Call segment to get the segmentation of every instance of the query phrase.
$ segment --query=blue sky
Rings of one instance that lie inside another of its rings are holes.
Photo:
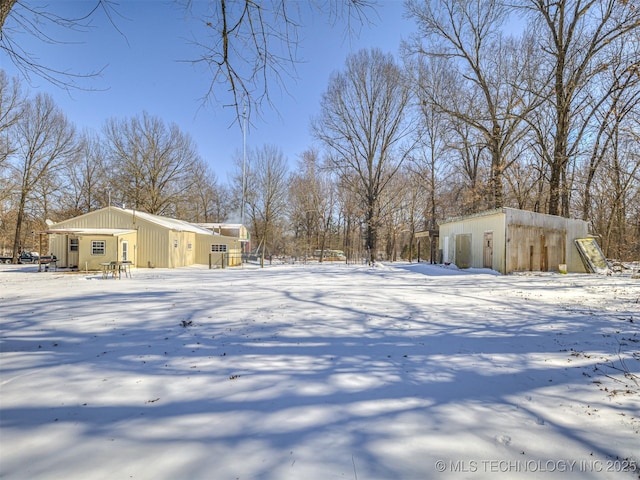
[[[32,79],[30,92],[47,91],[78,129],[100,130],[107,119],[133,117],[145,111],[160,118],[166,123],[174,123],[193,138],[203,159],[212,166],[220,181],[225,182],[234,169],[233,158],[242,152],[242,133],[237,124],[233,125],[234,110],[220,106],[202,108],[200,99],[206,91],[209,79],[189,63],[180,61],[194,58],[198,53],[188,42],[190,24],[183,19],[182,11],[172,2],[145,0],[124,0],[117,5],[116,30],[102,13],[92,18],[94,29],[87,34],[75,34],[69,37],[74,43],[48,45],[25,37],[22,44],[46,64],[59,69],[83,73],[106,67],[100,77],[83,83],[95,90],[66,92],[37,78]],[[299,154],[313,144],[309,119],[318,114],[321,96],[333,71],[341,70],[348,54],[364,47],[377,47],[396,56],[401,40],[407,38],[414,22],[403,18],[404,7],[402,0],[379,0],[379,5],[371,18],[373,24],[362,28],[359,35],[345,38],[343,22],[332,24],[327,17],[302,6],[304,24],[300,31],[299,57],[304,61],[297,66],[297,79],[286,79],[288,92],[281,92],[276,86],[271,91],[277,111],[266,108],[263,117],[255,121],[247,135],[247,147],[253,148],[272,143],[281,148],[293,169]],[[87,2],[74,0],[49,3],[56,12],[86,12]],[[11,77],[18,72],[0,53],[0,65]]]

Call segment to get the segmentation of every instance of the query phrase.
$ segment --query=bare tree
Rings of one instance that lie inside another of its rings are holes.
[[[322,168],[322,164],[317,150],[311,149],[302,153],[297,171],[292,174],[290,178],[289,198],[291,219],[297,234],[305,236],[305,251],[320,249],[320,262],[323,261],[328,236],[333,225],[336,203],[336,188],[329,171]]]
[[[344,73],[332,74],[327,91],[323,95],[320,117],[313,124],[314,135],[330,150],[330,162],[343,182],[349,182],[353,190],[360,198],[366,212],[367,246],[370,261],[375,262],[381,197],[393,177],[410,152],[412,146],[403,145],[403,141],[410,141],[414,127],[407,119],[410,91],[401,71],[390,54],[385,54],[376,49],[361,51],[348,57]]]
[[[458,190],[457,199],[457,214],[469,214],[476,213],[490,206],[489,198],[490,173],[491,163],[484,140],[479,132],[467,123],[453,118],[449,124],[448,147],[450,168],[457,180],[454,188]]]
[[[27,206],[32,196],[50,174],[60,168],[68,158],[76,152],[75,132],[73,127],[47,94],[37,94],[35,98],[25,104],[24,112],[16,125],[17,149],[10,166],[19,182],[16,223],[13,245],[13,255],[15,263],[23,240],[22,232]]]
[[[12,153],[15,147],[12,143],[10,130],[16,125],[21,115],[24,101],[24,96],[21,90],[20,82],[16,79],[9,79],[4,70],[0,70],[0,167],[2,167],[11,153]]]
[[[174,124],[167,125],[161,120],[145,112],[141,115],[127,120],[112,119],[106,123],[105,130],[108,150],[111,185],[117,190],[113,192],[115,198],[135,208],[154,214],[174,215],[179,205],[195,180],[194,173],[199,158],[191,137],[183,132]]]
[[[412,156],[412,164],[410,168],[413,176],[417,176],[428,194],[428,213],[424,227],[428,229],[436,229],[438,224],[437,205],[438,180],[440,180],[440,172],[444,170],[446,163],[445,159],[453,137],[447,133],[452,129],[449,123],[449,117],[425,97],[422,90],[425,85],[430,85],[432,89],[442,90],[446,89],[446,85],[451,79],[446,69],[448,63],[436,58],[418,60],[411,68],[413,79],[411,83],[414,87],[421,119],[420,140],[415,152]]]
[[[274,240],[275,229],[279,222],[283,221],[285,216],[287,195],[287,179],[288,169],[286,160],[281,150],[273,145],[266,145],[259,149],[249,151],[247,156],[246,183],[246,199],[249,217],[252,223],[253,231],[261,251],[261,265],[264,266],[265,251],[270,248],[271,244]]]
[[[418,147],[412,159],[413,161],[405,165],[404,172],[401,176],[401,188],[400,195],[403,199],[401,206],[402,213],[401,218],[406,231],[409,233],[407,243],[403,245],[403,258],[412,261],[418,251],[414,246],[416,242],[416,233],[421,230],[435,228],[430,225],[437,225],[438,217],[443,213],[438,211],[439,188],[437,186],[438,176],[437,171],[440,167],[435,164],[431,166],[427,163],[417,159],[423,155],[428,156],[430,150],[423,150]],[[432,249],[437,248],[432,239],[431,244]]]
[[[294,238],[297,253],[306,257],[318,247],[318,240],[320,228],[320,223],[315,206],[312,202],[313,195],[308,189],[313,177],[309,178],[309,174],[315,171],[309,172],[308,160],[306,158],[313,155],[315,159],[316,151],[306,151],[301,155],[302,159],[298,163],[297,170],[290,175],[289,196],[289,206],[288,210]]]
[[[640,102],[640,63],[630,68],[626,62],[619,62],[620,55],[629,48],[625,45],[628,39],[622,39],[617,43],[618,49],[613,51],[607,56],[612,60],[607,67],[607,75],[602,75],[598,82],[593,82],[589,89],[593,89],[597,92],[591,96],[596,104],[593,108],[592,126],[588,127],[587,136],[593,139],[590,143],[590,153],[582,155],[586,158],[581,168],[585,173],[581,200],[582,206],[582,218],[587,221],[591,216],[591,191],[597,170],[602,166],[604,159],[612,152],[622,151],[617,146],[621,131],[628,125],[627,118],[639,110]],[[636,39],[630,40],[633,44],[640,62],[640,48],[637,44]]]
[[[594,206],[591,221],[593,230],[600,235],[603,251],[609,257],[616,257],[637,258],[640,245],[636,237],[637,231],[631,230],[635,221],[637,227],[640,196],[640,160],[637,147],[637,138],[618,127],[608,150],[603,159],[606,167],[597,171],[593,187],[592,202]]]
[[[106,205],[108,200],[108,184],[105,153],[100,139],[97,135],[85,132],[80,140],[77,152],[69,158],[64,168],[64,190],[61,194],[58,210],[60,216],[66,218],[84,214]]]
[[[420,85],[422,102],[427,102],[458,121],[464,122],[482,134],[486,148],[491,157],[491,190],[493,207],[503,207],[503,175],[512,160],[509,155],[510,150],[523,131],[522,127],[524,116],[534,108],[539,100],[534,96],[528,95],[533,63],[528,60],[533,52],[528,38],[516,39],[501,34],[501,27],[509,12],[501,0],[472,1],[466,0],[444,0],[436,3],[426,0],[408,0],[407,5],[409,13],[417,22],[419,30],[412,43],[405,45],[405,51],[412,56],[448,59],[448,68],[455,72],[448,85],[432,84],[433,80],[439,81],[439,77],[424,76]]]
[[[543,53],[548,61],[551,80],[548,85],[548,96],[553,107],[555,132],[550,167],[550,192],[548,213],[569,215],[569,185],[562,183],[567,176],[569,163],[579,154],[586,126],[597,110],[593,108],[579,117],[578,113],[585,109],[586,87],[606,71],[611,59],[603,55],[612,44],[640,29],[640,9],[632,2],[613,0],[561,0],[550,2],[543,0],[522,0],[521,5],[531,13]],[[631,51],[630,55],[619,58],[623,69],[637,69],[639,64],[638,54]],[[596,103],[614,93],[605,89]]]
[[[347,178],[347,176],[356,177],[355,173],[352,172],[345,175],[340,175],[336,176],[337,205],[339,213],[339,219],[338,223],[341,227],[343,242],[343,249],[348,262],[357,262],[363,259],[370,261],[363,252],[365,233],[363,227],[365,220],[364,206],[360,195],[352,189],[358,182],[353,178]]]
[[[193,178],[194,182],[186,193],[186,202],[184,206],[185,213],[179,217],[192,221],[208,223],[213,222],[223,222],[228,220],[231,210],[231,195],[228,187],[220,184],[217,176],[211,167],[202,160],[198,160],[194,167]]]
[[[516,208],[524,210],[528,210],[540,212],[540,202],[545,184],[544,179],[544,167],[540,161],[540,157],[533,155],[527,145],[523,143],[524,148],[517,157],[519,159],[512,164],[505,178],[507,184],[509,188],[506,196],[510,203],[515,203]]]
[[[15,232],[12,227],[15,223],[15,211],[11,202],[14,193],[17,189],[18,182],[16,176],[11,174],[8,161],[10,157],[15,151],[16,146],[15,139],[15,133],[16,125],[21,115],[24,104],[24,97],[21,90],[19,80],[11,79],[0,68],[0,247],[5,255],[9,247],[13,242],[13,236]]]
[[[418,194],[415,190],[416,185],[408,167],[409,162],[405,162],[398,172],[393,177],[382,195],[380,212],[382,231],[381,237],[384,238],[386,259],[393,262],[397,260],[406,232],[411,233],[411,225],[416,213],[414,199]]]

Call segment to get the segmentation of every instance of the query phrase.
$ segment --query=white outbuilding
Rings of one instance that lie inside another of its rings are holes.
[[[522,271],[554,271],[587,272],[574,242],[576,239],[588,237],[588,225],[586,221],[509,208],[501,208],[468,216],[448,219],[439,226],[439,249],[443,263],[452,263],[461,268],[489,268],[504,274]]]

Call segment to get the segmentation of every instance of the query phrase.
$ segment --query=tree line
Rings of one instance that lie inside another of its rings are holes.
[[[398,58],[374,48],[351,53],[343,67],[331,76],[311,126],[316,142],[300,155],[292,169],[278,145],[263,145],[236,157],[236,173],[227,185],[219,181],[212,166],[199,157],[190,136],[174,125],[143,112],[134,118],[107,120],[101,133],[78,132],[47,95],[25,93],[20,81],[0,73],[0,237],[3,248],[14,251],[29,244],[30,233],[44,228],[46,219],[57,221],[117,202],[133,208],[195,222],[238,221],[240,210],[251,233],[253,247],[265,254],[303,256],[319,249],[341,249],[350,258],[416,258],[415,232],[435,228],[446,218],[506,206],[587,220],[607,256],[629,261],[640,257],[640,11],[632,3],[615,0],[518,1],[408,0],[405,4],[407,16],[417,23],[417,33],[401,45]]]

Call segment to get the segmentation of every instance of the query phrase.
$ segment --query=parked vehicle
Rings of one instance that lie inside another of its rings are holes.
[[[34,263],[38,261],[39,255],[35,252],[29,252],[23,251],[18,257],[18,263]],[[10,256],[0,256],[0,263],[11,264],[14,259]]]
[[[23,251],[18,258],[18,263],[25,264],[27,264],[38,263],[39,259],[39,254],[36,252],[29,252]]]

